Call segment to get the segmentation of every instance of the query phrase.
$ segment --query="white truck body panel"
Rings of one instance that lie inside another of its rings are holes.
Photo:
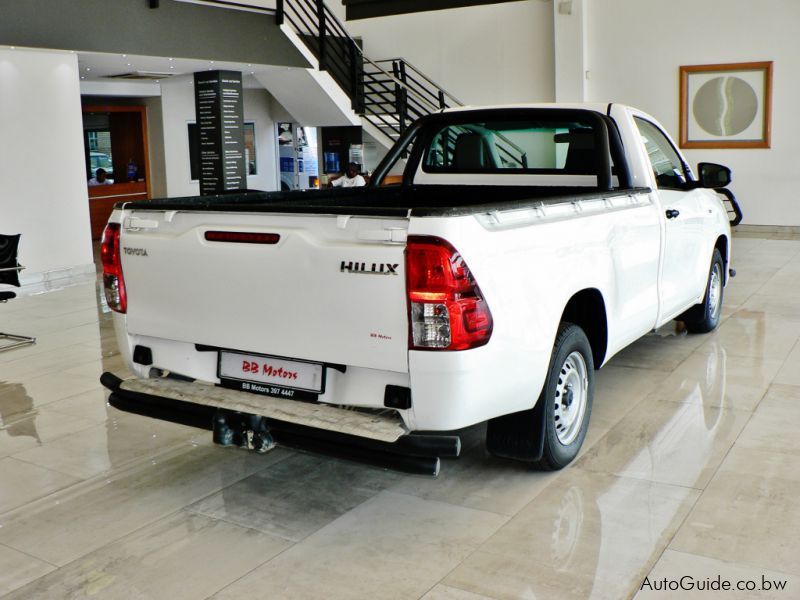
[[[123,255],[123,268],[130,291],[127,330],[132,334],[238,350],[390,371],[407,372],[407,334],[405,282],[401,272],[404,244],[371,241],[378,233],[394,231],[397,239],[403,240],[408,221],[363,217],[339,219],[335,216],[189,212],[165,213],[137,211],[136,216],[156,227],[140,228],[122,227],[125,247],[147,249],[148,256],[132,253]],[[280,234],[280,241],[273,245],[205,241],[204,233],[209,230]],[[371,276],[341,271],[341,262],[361,262],[368,255],[370,264],[396,266],[397,274]]]

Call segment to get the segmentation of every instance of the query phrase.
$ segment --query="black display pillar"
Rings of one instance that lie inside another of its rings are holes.
[[[195,102],[199,144],[200,172],[200,195],[210,195],[219,194],[229,190],[243,190],[247,189],[244,136],[244,120],[242,82],[242,73],[233,71],[206,71],[194,73]]]

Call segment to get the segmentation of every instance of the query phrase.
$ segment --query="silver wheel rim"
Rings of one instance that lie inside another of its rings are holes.
[[[588,380],[586,363],[582,355],[577,351],[569,354],[559,370],[554,401],[554,423],[556,435],[561,444],[566,445],[573,443],[580,433],[587,403],[588,393]]]
[[[722,288],[722,277],[720,263],[715,263],[712,267],[709,284],[709,315],[712,320],[716,320],[721,308]]]

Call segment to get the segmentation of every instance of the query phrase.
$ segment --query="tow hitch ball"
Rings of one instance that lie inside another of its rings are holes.
[[[264,453],[272,449],[275,443],[264,418],[256,415],[250,415],[239,413],[227,413],[219,412],[214,416],[213,427],[213,442],[225,446],[236,446]]]

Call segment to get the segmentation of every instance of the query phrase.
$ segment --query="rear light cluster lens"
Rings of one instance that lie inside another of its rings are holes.
[[[110,308],[117,312],[126,313],[127,307],[127,297],[121,263],[120,248],[120,225],[116,223],[109,223],[103,232],[101,246],[101,259],[103,267],[103,280],[106,300]]]
[[[410,330],[410,349],[430,349],[463,350],[485,345],[491,336],[493,323],[491,313],[472,274],[460,254],[445,239],[429,236],[409,236],[406,252],[406,267]]]

